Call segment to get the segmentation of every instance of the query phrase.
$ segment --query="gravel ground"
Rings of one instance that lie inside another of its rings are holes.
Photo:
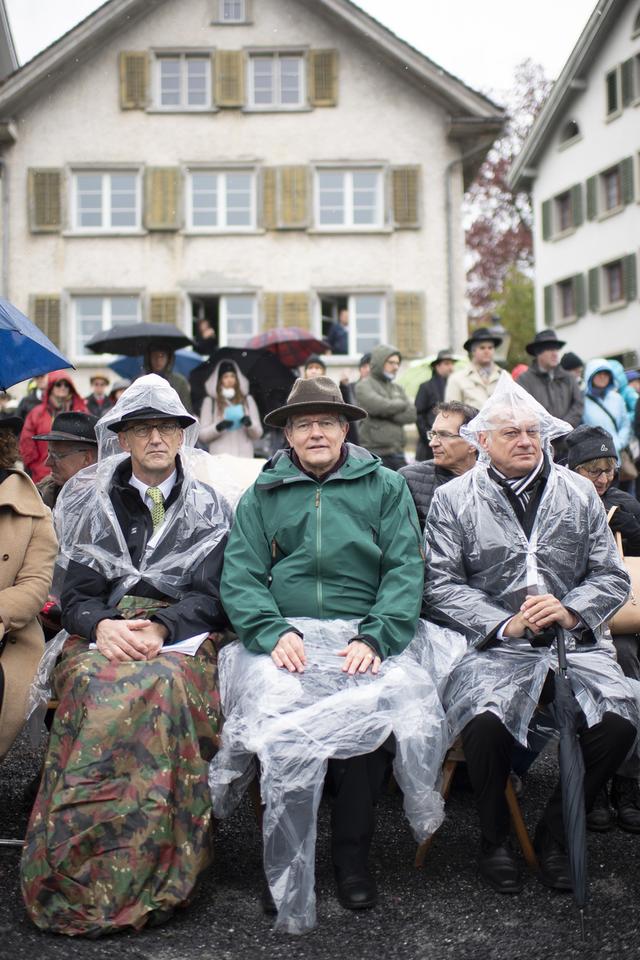
[[[523,893],[516,898],[502,897],[480,885],[476,877],[477,829],[471,794],[455,787],[447,807],[447,818],[433,845],[423,871],[412,867],[415,847],[401,812],[401,796],[393,794],[383,797],[371,861],[379,882],[380,904],[376,910],[356,915],[340,907],[335,896],[328,853],[328,820],[326,808],[321,811],[317,862],[318,928],[300,939],[274,933],[260,909],[260,837],[248,802],[232,818],[220,825],[216,845],[216,862],[205,878],[198,898],[188,910],[161,928],[138,934],[123,934],[94,941],[42,934],[31,925],[22,906],[18,881],[19,851],[0,847],[0,955],[15,960],[92,960],[115,957],[125,960],[189,960],[269,957],[273,960],[332,960],[341,956],[356,960],[503,960],[550,957],[586,960],[638,957],[638,847],[640,839],[616,830],[604,835],[588,835],[591,902],[587,913],[587,944],[581,944],[577,911],[570,896],[548,891],[529,873]],[[21,739],[0,767],[0,837],[23,835],[29,813],[21,793],[40,767],[41,755]],[[531,833],[556,774],[555,758],[551,753],[539,759],[528,775],[521,807]]]

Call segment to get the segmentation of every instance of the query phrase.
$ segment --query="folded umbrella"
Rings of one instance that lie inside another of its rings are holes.
[[[0,298],[0,389],[6,390],[10,386],[25,380],[59,369],[73,368],[73,365],[37,327],[20,311],[8,301]]]
[[[283,364],[288,367],[297,367],[305,363],[310,355],[316,353],[325,353],[327,345],[313,336],[311,332],[302,328],[293,326],[274,328],[252,337],[245,345],[251,349],[265,349],[275,353]]]
[[[123,354],[129,357],[136,357],[143,354],[150,348],[163,349],[174,351],[182,347],[192,346],[192,340],[172,324],[156,323],[122,324],[101,332],[86,342],[86,348],[97,354],[104,353]]]

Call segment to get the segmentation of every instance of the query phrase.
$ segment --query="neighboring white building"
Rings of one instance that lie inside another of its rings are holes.
[[[558,327],[569,348],[585,359],[605,354],[635,364],[634,352],[640,349],[640,302],[638,296],[638,269],[640,246],[640,0],[600,0],[536,121],[510,174],[513,187],[532,191],[534,211],[535,294],[537,327]]]
[[[275,325],[301,325],[321,335],[343,307],[350,309],[350,359],[382,341],[395,342],[409,357],[460,343],[466,335],[461,204],[463,191],[502,125],[502,110],[416,51],[347,0],[111,0],[0,85],[4,208],[2,292],[35,320],[85,373],[96,361],[83,350],[87,338],[116,323],[140,320],[173,321],[191,334],[195,318],[206,316],[215,325],[220,344],[242,345],[251,334]]]

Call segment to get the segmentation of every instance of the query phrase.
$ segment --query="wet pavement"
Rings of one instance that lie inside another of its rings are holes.
[[[26,918],[20,897],[18,878],[19,851],[0,847],[0,956],[13,960],[60,960],[110,958],[129,960],[224,960],[228,958],[286,960],[499,960],[551,957],[587,960],[639,957],[640,949],[639,895],[640,891],[640,838],[615,829],[604,835],[589,834],[590,902],[587,913],[587,941],[581,944],[577,911],[570,896],[547,890],[528,872],[523,893],[516,897],[501,897],[480,884],[476,877],[477,829],[471,794],[455,787],[447,807],[447,820],[436,837],[423,870],[414,870],[415,846],[401,811],[402,797],[397,793],[383,797],[371,859],[381,894],[377,909],[357,914],[342,909],[335,896],[328,853],[328,817],[326,807],[321,810],[317,858],[318,928],[308,935],[296,938],[274,933],[260,909],[260,836],[249,801],[217,830],[215,863],[204,879],[196,902],[164,926],[137,934],[122,934],[95,941],[42,934]],[[22,738],[0,766],[0,836],[23,836],[29,811],[22,792],[39,770],[42,755]],[[521,805],[531,834],[557,771],[552,751],[536,763],[527,778]]]

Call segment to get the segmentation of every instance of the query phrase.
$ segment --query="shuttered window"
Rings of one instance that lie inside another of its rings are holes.
[[[543,295],[544,299],[544,315],[545,325],[548,327],[552,327],[554,322],[554,304],[555,288],[553,284],[545,286]]]
[[[72,314],[73,344],[72,351],[75,356],[95,356],[85,349],[86,342],[102,331],[115,326],[140,322],[140,297],[129,295],[99,296],[86,296],[72,297]]]
[[[305,63],[303,55],[290,52],[264,53],[251,55],[249,59],[249,106],[255,109],[283,110],[300,108],[306,104],[305,89]]]
[[[153,323],[166,323],[174,325],[178,324],[178,319],[180,300],[176,295],[170,294],[168,295],[152,295],[149,300],[149,321]]]
[[[29,310],[30,319],[48,338],[56,347],[61,348],[61,298],[57,295],[35,295],[30,297]]]
[[[141,228],[140,177],[137,171],[118,170],[114,171],[87,170],[72,173],[72,221],[73,229],[80,232],[131,232]]]
[[[617,67],[606,75],[605,82],[606,106],[606,113],[607,117],[611,117],[619,112],[621,104],[620,79],[620,73]]]
[[[240,347],[245,345],[247,340],[258,332],[257,319],[257,309],[256,298],[252,295],[226,295],[220,297],[220,343],[224,346],[235,346]]]
[[[623,289],[624,297],[627,302],[631,302],[636,300],[638,295],[637,288],[637,267],[635,254],[631,254],[623,258]]]
[[[244,106],[244,56],[243,51],[231,51],[217,50],[214,56],[215,82],[215,94],[216,106],[223,108],[239,108]]]
[[[419,180],[420,170],[418,166],[394,167],[391,172],[392,190],[392,201],[393,217],[396,228],[415,228],[420,226],[419,197]]]
[[[210,55],[175,54],[157,55],[155,62],[155,104],[158,108],[172,110],[205,110],[211,107],[212,92],[211,59]]]
[[[374,168],[353,169],[345,170],[330,168],[316,169],[315,182],[315,223],[317,228],[333,230],[338,229],[362,230],[381,229],[384,224],[383,188],[382,171]]]
[[[180,195],[181,175],[179,168],[148,168],[145,172],[145,227],[149,230],[178,230],[181,224],[181,199]]]
[[[251,170],[194,170],[189,172],[187,179],[187,222],[189,230],[202,231],[220,230],[231,231],[241,231],[255,228],[256,222],[255,171]]]
[[[395,306],[394,329],[392,337],[393,343],[399,350],[403,358],[409,358],[423,356],[425,350],[424,335],[423,299],[421,293],[408,293],[396,292],[395,297]]]
[[[600,302],[600,272],[598,267],[588,270],[588,301],[589,311],[594,313],[599,310]]]
[[[221,23],[233,24],[247,22],[250,18],[250,0],[213,0],[216,6],[216,19]]]
[[[592,176],[586,181],[587,203],[587,219],[591,220],[595,219],[598,213],[598,205],[597,201],[598,193],[598,176]]]
[[[28,173],[28,195],[29,223],[31,232],[59,232],[62,226],[62,171],[51,169],[30,169]]]
[[[279,297],[277,293],[269,292],[264,292],[262,299],[262,330],[266,331],[276,328],[279,324]]]
[[[311,50],[308,57],[309,99],[311,104],[316,107],[333,107],[337,105],[338,99],[338,52],[334,50]]]
[[[309,297],[307,293],[282,293],[280,299],[281,325],[287,327],[297,326],[306,330],[310,329],[310,310]]]
[[[149,69],[147,52],[121,52],[119,58],[120,105],[122,110],[135,109],[146,109],[148,102],[148,77]]]

